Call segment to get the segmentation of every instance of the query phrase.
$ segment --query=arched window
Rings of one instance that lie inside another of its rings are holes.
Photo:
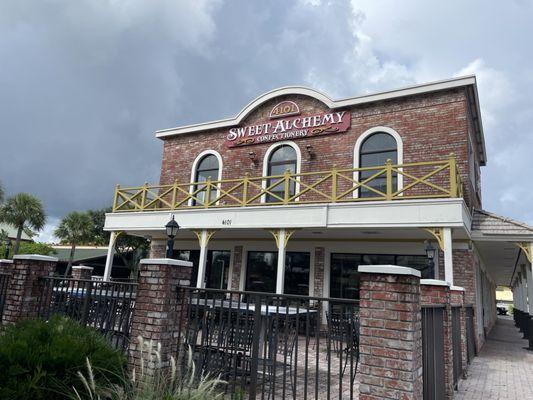
[[[193,188],[193,193],[198,191],[195,196],[199,201],[193,200],[192,205],[202,204],[204,203],[207,189],[206,185],[200,185],[199,183],[207,181],[209,177],[214,181],[218,180],[220,167],[218,158],[213,154],[207,154],[201,158],[197,164],[194,179],[195,184]],[[210,199],[208,200],[213,201],[217,196],[217,191],[211,186]]]
[[[393,164],[398,164],[398,152],[396,139],[390,134],[383,132],[376,132],[367,137],[361,144],[359,155],[359,167],[363,168],[367,167],[384,166],[389,158]],[[383,174],[367,183],[367,185],[383,193],[387,192],[386,183],[386,176]],[[369,178],[378,172],[378,169],[372,170],[360,171],[359,180],[362,181]],[[379,197],[380,195],[367,188],[362,187],[360,191],[360,197]],[[391,190],[396,191],[398,186],[397,172],[393,172],[392,179],[393,189]]]
[[[281,145],[273,150],[268,160],[267,176],[279,176],[284,174],[288,169],[292,174],[297,172],[298,159],[296,151],[291,145]],[[284,199],[285,193],[284,183],[282,182],[269,189],[272,194],[267,194],[266,198],[266,202],[280,202]],[[292,179],[289,183],[289,197],[294,196],[296,187],[295,183]],[[274,178],[268,180],[266,184],[268,188],[276,182],[280,180],[280,178]]]

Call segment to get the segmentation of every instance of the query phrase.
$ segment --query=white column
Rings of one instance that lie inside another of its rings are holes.
[[[453,252],[452,237],[451,228],[443,228],[443,234],[444,256],[444,280],[453,286],[454,285],[453,272]]]
[[[528,292],[529,288],[528,287],[526,267],[527,266],[523,265],[521,267],[522,271],[523,289],[523,299],[524,309],[523,311],[527,313],[529,311],[528,296]]]
[[[518,300],[519,310],[522,311],[526,311],[524,310],[523,295],[523,285],[521,273],[519,273],[518,278]]]
[[[205,288],[205,280],[207,257],[207,252],[208,243],[209,239],[207,230],[203,229],[199,237],[200,248],[200,252],[198,270],[197,282],[196,287],[199,288]]]
[[[111,277],[111,273],[115,251],[114,246],[116,238],[116,232],[111,232],[108,248],[106,259],[104,274],[103,279],[105,281],[109,281]]]
[[[527,279],[528,299],[528,304],[530,316],[533,312],[533,274],[531,262],[530,264],[525,266]]]
[[[277,270],[276,287],[276,294],[283,294],[284,292],[285,265],[286,253],[285,249],[286,245],[286,230],[282,228],[279,231],[277,240],[278,250]]]

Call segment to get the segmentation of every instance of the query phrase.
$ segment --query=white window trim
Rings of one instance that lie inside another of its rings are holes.
[[[360,168],[360,150],[363,143],[367,138],[373,134],[380,132],[386,133],[391,135],[395,139],[397,148],[397,164],[403,164],[403,141],[399,133],[393,129],[388,127],[382,126],[378,126],[369,129],[359,136],[355,144],[353,157],[354,163],[354,168]],[[397,182],[399,191],[403,188],[403,174],[398,174]],[[357,182],[359,178],[359,172],[354,170],[353,179]],[[353,194],[354,199],[359,197],[359,190],[355,190]]]
[[[223,164],[221,155],[217,151],[208,149],[210,150],[205,150],[200,153],[195,159],[192,166],[190,182],[189,193],[192,194],[194,190],[194,186],[193,184],[196,180],[196,174],[198,165],[203,158],[208,155],[213,155],[217,158],[219,166],[218,173],[216,180],[218,181],[222,180],[222,176]],[[217,184],[217,198],[220,194],[220,184]],[[189,199],[188,203],[189,207],[193,205],[193,200]]]
[[[295,150],[297,159],[296,168],[296,174],[301,174],[301,163],[302,157],[300,149],[297,144],[292,141],[281,141],[283,142],[278,142],[270,146],[265,153],[263,160],[263,168],[262,177],[267,176],[268,172],[268,166],[270,157],[273,152],[279,147],[285,145],[289,145]],[[267,185],[267,180],[263,178],[262,183],[262,190],[266,189]],[[299,193],[300,189],[300,185],[297,181],[295,187],[295,192]],[[261,203],[266,203],[266,194],[261,195]],[[294,200],[299,201],[299,197]]]

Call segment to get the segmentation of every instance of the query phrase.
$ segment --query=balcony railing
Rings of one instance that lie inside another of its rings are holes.
[[[116,187],[112,212],[151,211],[197,208],[251,207],[251,206],[330,203],[393,200],[443,198],[453,198],[462,197],[462,182],[457,169],[455,157],[452,153],[446,160],[399,164],[395,165],[388,161],[385,165],[372,167],[343,169],[334,168],[328,171],[296,173],[287,172],[281,175],[252,177],[247,174],[243,178],[186,183],[176,183],[164,185],[147,185],[136,187]]]

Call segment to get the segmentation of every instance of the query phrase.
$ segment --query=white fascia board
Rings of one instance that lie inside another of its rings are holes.
[[[440,227],[463,228],[465,224],[463,218],[463,199],[436,199],[434,200],[406,200],[360,203],[348,203],[329,205],[328,222],[328,227],[386,227],[390,228],[399,227]]]
[[[436,199],[432,200],[412,200],[373,202],[363,202],[336,204],[309,204],[282,206],[267,206],[209,209],[185,209],[172,211],[129,212],[106,214],[105,231],[163,231],[165,225],[173,216],[183,229],[246,229],[255,228],[259,229],[272,228],[370,228],[374,227],[393,228],[447,227],[456,228],[464,228],[463,211],[463,199]]]
[[[473,231],[470,238],[474,241],[481,242],[483,241],[488,242],[533,242],[533,234],[522,234],[524,235],[510,234],[507,235],[503,234],[484,234],[478,231]]]
[[[394,265],[358,265],[358,272],[363,273],[387,274],[394,275],[409,275],[417,277],[420,277],[421,275],[420,271],[409,267],[398,266]]]
[[[321,92],[306,87],[296,86],[279,88],[268,92],[260,96],[244,107],[236,117],[209,122],[190,125],[160,130],[156,131],[155,136],[161,138],[207,130],[226,128],[239,125],[244,118],[253,110],[260,105],[269,100],[282,95],[291,95],[298,94],[312,97],[322,102],[331,109],[334,109],[379,101],[449,89],[471,85],[475,87],[476,83],[475,75],[471,75],[428,83],[410,86],[394,90],[365,95],[339,100],[333,100]]]

